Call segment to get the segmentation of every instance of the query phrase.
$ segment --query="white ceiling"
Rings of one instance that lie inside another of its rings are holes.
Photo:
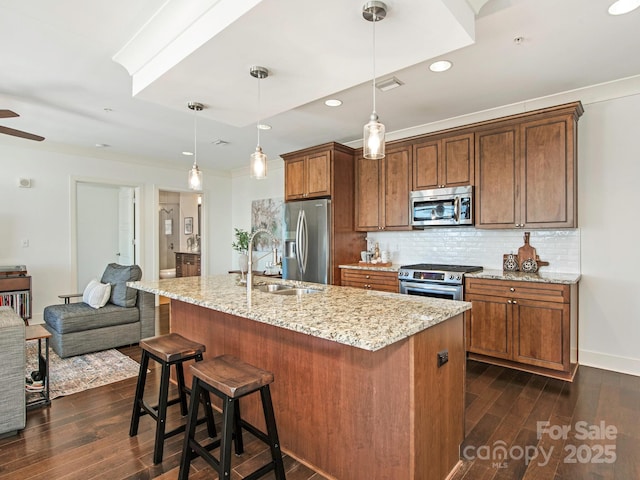
[[[19,112],[20,118],[0,119],[0,125],[42,135],[50,145],[87,149],[91,155],[120,154],[148,161],[189,166],[193,160],[180,152],[193,149],[194,113],[187,108],[188,101],[202,102],[207,108],[198,115],[198,162],[203,170],[228,170],[246,166],[256,143],[256,121],[274,127],[261,133],[261,145],[269,157],[329,141],[354,142],[362,137],[362,127],[371,113],[372,25],[361,17],[364,0],[326,0],[322,3],[297,0],[63,0],[0,0],[0,108]],[[377,91],[377,111],[388,132],[640,74],[640,10],[618,17],[607,15],[609,0],[389,0],[386,19],[376,24],[376,74],[379,81],[396,75],[405,85],[386,92]],[[430,60],[445,58],[455,64],[449,72],[437,74],[428,71]],[[260,103],[258,99],[258,81],[248,74],[252,64],[269,68],[270,76],[260,81]],[[0,143],[34,143],[27,140],[0,135]],[[332,109],[323,105],[326,98],[339,98],[344,104]],[[216,146],[218,138],[230,143]],[[94,145],[110,145],[99,150]]]

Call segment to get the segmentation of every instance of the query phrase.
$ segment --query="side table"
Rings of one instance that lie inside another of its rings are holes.
[[[26,340],[38,340],[38,360],[39,370],[43,383],[43,390],[40,392],[27,392],[26,397],[26,408],[28,409],[50,405],[49,366],[49,344],[52,334],[41,325],[30,325],[25,327],[26,333]],[[42,340],[45,340],[44,353],[42,350]]]

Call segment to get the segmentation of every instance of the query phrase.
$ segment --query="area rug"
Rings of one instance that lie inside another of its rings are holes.
[[[138,375],[139,369],[139,364],[127,356],[114,349],[62,359],[50,348],[49,362],[50,380],[50,398],[53,399],[57,397],[69,395],[115,382]],[[32,371],[38,370],[38,344],[35,340],[27,342],[27,352],[26,375],[29,376]]]

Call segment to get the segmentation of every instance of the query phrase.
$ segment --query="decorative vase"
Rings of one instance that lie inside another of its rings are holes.
[[[240,253],[238,257],[238,267],[242,274],[246,273],[248,268],[248,255],[245,253]]]

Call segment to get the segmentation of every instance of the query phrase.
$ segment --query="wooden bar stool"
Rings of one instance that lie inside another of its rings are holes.
[[[201,362],[203,358],[203,353],[206,349],[205,345],[194,342],[176,333],[142,339],[139,344],[142,350],[140,368],[135,395],[129,435],[133,437],[137,435],[140,417],[147,414],[151,416],[156,422],[156,430],[153,460],[154,464],[162,463],[164,440],[186,430],[184,424],[166,433],[166,423],[167,407],[179,403],[182,416],[188,415],[186,395],[191,393],[189,388],[185,386],[183,363],[190,360]],[[161,379],[157,406],[151,406],[143,399],[148,367],[150,358],[161,364]],[[209,436],[216,437],[216,430],[208,392],[200,392],[203,397],[206,416],[196,421],[201,424],[206,420]],[[178,388],[178,397],[168,400],[168,393],[170,378],[170,368],[173,364],[175,366]]]
[[[273,374],[246,363],[230,355],[223,355],[218,357],[191,365],[190,370],[193,375],[192,392],[190,405],[179,473],[179,480],[188,480],[190,464],[195,457],[200,456],[215,469],[220,480],[229,480],[231,476],[231,441],[235,440],[235,450],[238,455],[243,452],[242,427],[270,446],[272,460],[243,479],[248,480],[255,480],[274,469],[277,480],[286,480],[269,386],[274,380]],[[222,431],[220,436],[207,445],[201,444],[194,439],[199,397],[202,390],[212,393],[221,398],[223,411]],[[241,419],[238,400],[242,397],[258,391],[260,392],[267,431],[266,434],[247,422]],[[219,460],[215,458],[209,451],[220,446]]]

